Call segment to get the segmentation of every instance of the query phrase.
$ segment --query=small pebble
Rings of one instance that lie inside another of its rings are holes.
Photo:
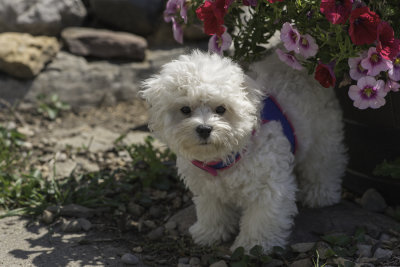
[[[137,204],[132,201],[130,202],[129,203],[127,207],[128,212],[133,215],[139,217],[144,213],[145,209],[141,206]]]
[[[134,247],[132,250],[133,252],[138,253],[142,253],[143,252],[143,248],[140,246],[136,246],[138,247]]]
[[[91,222],[84,218],[79,218],[78,221],[81,227],[84,231],[88,231],[90,230],[92,226]]]
[[[371,245],[357,244],[357,248],[358,248],[357,254],[361,257],[367,257],[367,258],[372,256],[372,252],[371,251],[372,247]]]
[[[147,235],[150,240],[157,240],[161,238],[164,234],[164,227],[160,226],[162,227],[159,227],[153,230]]]
[[[189,263],[189,258],[185,257],[184,258],[180,258],[178,259],[178,263],[187,264]]]
[[[314,241],[309,243],[299,243],[290,245],[291,248],[293,252],[300,253],[304,253],[310,251],[315,245]]]
[[[149,215],[153,218],[158,218],[162,215],[162,211],[160,207],[156,206],[151,206],[149,210]]]
[[[149,220],[145,220],[143,223],[145,226],[151,229],[157,228],[156,227],[156,223],[155,225],[154,221]]]
[[[131,265],[137,265],[139,262],[139,258],[136,256],[132,254],[128,253],[124,254],[121,258],[121,261],[126,264]]]
[[[165,224],[165,228],[168,230],[173,230],[177,227],[177,223],[173,221],[170,221]]]
[[[276,259],[272,259],[271,261],[261,266],[266,267],[279,267],[284,265],[284,262],[281,260]]]
[[[47,210],[44,210],[42,215],[41,218],[44,223],[49,224],[53,222],[55,215],[51,212]]]
[[[227,263],[223,260],[221,260],[219,261],[214,263],[209,266],[210,267],[228,267]]]
[[[291,267],[308,267],[312,266],[312,263],[310,259],[308,258],[304,259],[302,259],[294,262],[289,265]]]
[[[365,209],[370,211],[377,212],[384,212],[387,206],[387,205],[384,199],[381,194],[377,191],[375,189],[371,188],[366,191],[363,195],[360,201],[361,206]]]
[[[201,265],[201,261],[200,259],[196,257],[192,257],[191,259],[190,257],[189,264],[192,266],[199,266]]]
[[[388,249],[377,248],[373,256],[374,258],[381,259],[386,259],[391,257],[393,253],[393,251]]]

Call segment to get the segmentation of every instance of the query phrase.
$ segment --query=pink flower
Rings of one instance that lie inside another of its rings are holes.
[[[297,29],[293,28],[289,22],[285,22],[287,23],[284,23],[281,30],[280,37],[284,44],[285,48],[289,51],[294,51],[299,54],[299,47],[298,43],[300,38],[300,35]]]
[[[366,58],[361,61],[361,65],[363,68],[368,70],[366,74],[370,76],[374,76],[378,75],[381,71],[386,71],[392,68],[392,64],[390,61],[385,59],[381,57],[381,55],[377,52],[375,47],[371,47],[368,51],[368,55],[367,58]]]
[[[398,53],[394,58],[392,61],[392,67],[388,72],[389,78],[395,81],[400,81],[400,53]]]
[[[287,64],[293,68],[299,70],[303,69],[302,65],[301,65],[293,54],[294,53],[286,53],[279,49],[276,49],[276,53],[278,54],[279,59]]]
[[[367,76],[367,74],[368,70],[364,69],[361,65],[361,61],[367,56],[367,52],[363,52],[361,56],[353,58],[349,58],[348,60],[348,64],[350,68],[350,77],[354,80],[358,80],[363,77]]]
[[[177,13],[179,10],[179,14],[182,19],[183,19],[184,23],[187,23],[187,7],[185,4],[185,0],[169,0],[166,5],[166,8],[164,12],[164,19],[167,23],[172,21],[172,26],[174,39],[179,43],[183,44],[183,32],[182,27],[178,22]]]
[[[231,45],[232,41],[232,38],[226,30],[226,26],[225,28],[225,32],[220,36],[219,36],[216,34],[215,34],[209,39],[208,48],[209,51],[216,53],[220,55],[223,55],[223,51],[228,50]]]
[[[379,108],[385,104],[385,99],[386,93],[384,89],[385,84],[383,80],[375,80],[375,78],[370,76],[366,76],[359,79],[356,85],[351,85],[348,94],[350,98],[354,101],[353,104],[356,107],[360,109],[365,109],[369,107],[375,109]]]
[[[329,21],[334,24],[344,24],[350,15],[350,14],[352,10],[352,5],[353,1],[351,0],[322,0],[320,6],[320,12],[324,14],[328,21]]]
[[[281,2],[284,0],[268,0],[269,3]]]
[[[178,24],[174,18],[172,19],[173,27],[173,34],[174,38],[178,43],[183,44],[183,31],[182,27],[179,23]]]
[[[382,21],[378,26],[377,31],[377,52],[384,58],[388,60],[390,60],[394,58],[399,52],[400,48],[400,40],[396,39],[395,40],[393,28],[386,21]]]
[[[305,58],[315,56],[318,50],[318,46],[315,41],[313,37],[308,34],[304,35],[301,35],[300,38],[298,45],[298,50],[301,55]]]
[[[390,79],[386,82],[385,86],[384,91],[387,92],[391,91],[398,92],[400,87],[400,84],[395,81],[394,81]]]
[[[187,6],[185,5],[185,1],[187,0],[169,0],[166,5],[166,8],[164,12],[164,20],[167,22],[171,22],[173,18],[175,18],[177,14],[178,11],[180,11],[180,15],[186,24],[187,22]]]

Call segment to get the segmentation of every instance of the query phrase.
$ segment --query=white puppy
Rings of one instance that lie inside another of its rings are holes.
[[[340,108],[332,90],[324,88],[306,74],[291,69],[273,55],[252,68],[260,73],[255,81],[248,77],[237,64],[226,58],[196,51],[164,65],[160,73],[145,81],[141,96],[150,103],[150,129],[177,154],[177,165],[180,176],[193,193],[198,221],[189,230],[195,242],[202,245],[209,245],[227,240],[240,230],[231,248],[242,246],[248,250],[260,244],[266,252],[274,246],[285,246],[297,211],[295,200],[299,200],[309,207],[319,207],[339,202],[341,191],[341,179],[346,163]]]

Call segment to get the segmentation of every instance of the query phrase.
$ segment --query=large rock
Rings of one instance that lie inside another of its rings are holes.
[[[183,48],[178,49],[150,51],[147,55],[145,62],[133,62],[121,64],[113,63],[105,61],[98,61],[88,62],[85,58],[76,56],[60,51],[54,59],[34,80],[24,81],[15,79],[5,75],[0,75],[0,96],[10,102],[14,102],[17,99],[23,99],[32,102],[36,102],[36,97],[40,94],[50,95],[55,94],[59,96],[60,100],[69,103],[74,110],[95,106],[104,105],[112,105],[119,101],[129,101],[136,97],[137,93],[140,88],[140,82],[159,70],[160,66],[166,63],[182,54],[187,53],[187,50]]]
[[[130,33],[120,32],[115,32],[107,30],[103,30],[87,28],[70,27],[62,31],[62,37],[68,48],[71,53],[83,56],[92,56],[102,58],[122,58],[142,61],[145,57],[145,50],[147,47],[147,41],[142,37]]]
[[[0,32],[10,31],[19,32],[24,32],[36,35],[59,35],[63,28],[71,26],[79,26],[86,15],[86,10],[81,0],[10,0],[0,0]]]
[[[38,37],[34,37],[28,34],[14,33],[4,33],[0,35],[0,70],[1,70],[15,77],[22,78],[32,78],[40,72],[46,63],[52,59],[56,55],[59,50],[59,44],[56,38],[40,36]]]
[[[99,20],[118,29],[141,35],[146,36],[154,32],[160,23],[162,12],[165,6],[165,1],[161,0],[90,0],[91,11]]]
[[[295,219],[295,226],[293,230],[290,242],[292,244],[303,242],[314,242],[319,240],[322,235],[334,233],[340,233],[353,234],[358,227],[364,227],[368,230],[374,232],[382,232],[391,229],[398,229],[400,224],[392,219],[384,215],[368,211],[353,203],[343,201],[342,203],[328,207],[313,209],[304,208],[300,210]],[[180,211],[170,218],[168,222],[176,222],[178,226],[178,230],[183,234],[188,234],[188,229],[196,220],[194,204]]]

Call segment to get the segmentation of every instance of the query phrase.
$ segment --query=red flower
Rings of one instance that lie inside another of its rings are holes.
[[[398,54],[400,41],[399,40],[394,38],[394,33],[393,29],[390,25],[390,24],[384,21],[383,21],[378,25],[377,32],[377,51],[382,57],[386,59],[391,60]]]
[[[222,26],[224,23],[224,16],[226,15],[227,11],[230,1],[228,0],[217,0],[213,1],[207,0],[199,7],[196,10],[197,17],[204,22],[204,32],[209,35],[213,35],[216,34],[220,36],[225,32],[225,28]]]
[[[376,40],[377,34],[377,29],[379,22],[380,24],[380,19],[378,15],[367,7],[363,7],[355,9],[351,12],[350,19],[350,23],[349,34],[353,43],[356,45],[371,44]]]
[[[335,62],[331,62],[330,64],[325,64],[319,63],[319,64],[316,69],[314,78],[320,83],[323,87],[328,88],[335,85],[336,81],[336,78],[333,71],[333,68],[335,64]]]
[[[320,12],[324,14],[328,21],[329,21],[334,24],[344,24],[350,15],[352,8],[352,0],[343,0],[339,1],[335,0],[322,0],[320,6]]]
[[[284,0],[268,0],[269,3],[281,2]]]

